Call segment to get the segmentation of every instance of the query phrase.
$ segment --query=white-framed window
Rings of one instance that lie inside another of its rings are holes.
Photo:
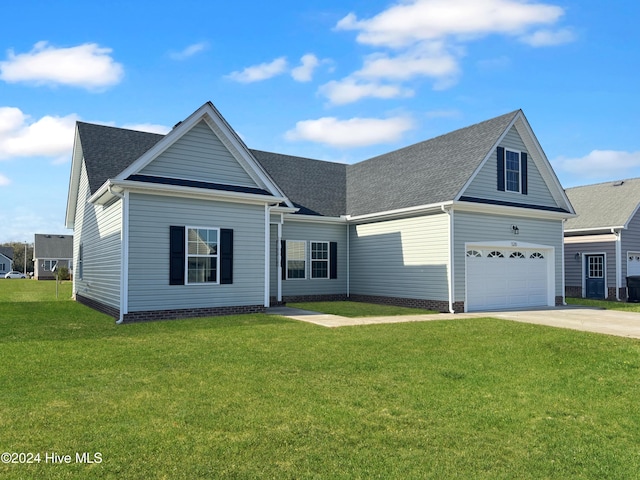
[[[532,259],[544,259],[544,255],[542,253],[538,252],[535,252],[530,255],[531,260]]]
[[[505,183],[506,191],[520,193],[521,189],[521,171],[520,152],[505,150]]]
[[[474,250],[469,250],[466,252],[466,256],[469,257],[479,258],[482,257],[482,253],[480,251]]]
[[[523,253],[518,251],[515,251],[510,254],[510,258],[514,258],[525,259],[526,257]]]
[[[310,241],[311,257],[311,278],[316,279],[329,279],[329,242],[319,241],[321,242],[314,241]]]
[[[286,279],[306,279],[306,241],[288,240],[286,242]]]
[[[219,241],[219,229],[215,228],[187,227],[187,231],[185,236],[186,248],[187,253],[186,258],[187,284],[208,283],[218,283],[219,261],[218,247]]]
[[[504,256],[502,252],[498,251],[492,251],[486,256],[489,258],[504,258]]]
[[[44,260],[43,263],[43,269],[46,271],[52,271],[53,269],[57,264],[57,260]]]

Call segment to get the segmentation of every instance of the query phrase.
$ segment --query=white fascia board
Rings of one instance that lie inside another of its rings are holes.
[[[516,128],[527,148],[529,141],[533,143],[534,148],[538,154],[538,158],[542,159],[544,165],[540,165],[536,163],[540,172],[548,186],[550,182],[554,188],[550,188],[551,195],[559,203],[564,203],[563,207],[575,214],[573,207],[567,196],[565,191],[560,182],[534,132],[525,116],[521,111],[518,116],[520,122],[515,123]],[[519,128],[523,127],[527,135],[523,135]]]
[[[551,219],[558,220],[576,217],[576,215],[563,212],[557,212],[530,208],[499,205],[472,202],[458,201],[453,204],[454,211],[462,211],[482,213],[507,216],[515,216],[529,218]]]
[[[297,214],[285,214],[284,217],[285,222],[301,222],[312,223],[335,224],[346,224],[347,222],[346,217],[332,217],[311,215]]]
[[[76,123],[72,158],[72,163],[69,182],[69,187],[65,221],[65,227],[70,229],[74,228],[79,186],[82,169],[83,155],[82,148],[79,136],[77,124]]]
[[[284,198],[264,195],[203,189],[192,187],[152,184],[125,180],[125,181],[115,181],[109,180],[103,184],[97,192],[88,199],[90,203],[101,205],[106,203],[115,196],[112,192],[121,193],[126,190],[130,192],[148,194],[189,198],[196,198],[237,203],[268,205],[278,204],[284,201]]]
[[[349,223],[355,223],[362,222],[364,223],[373,221],[384,220],[406,216],[410,216],[423,213],[430,213],[436,211],[442,211],[442,207],[451,206],[455,202],[451,201],[450,201],[433,204],[423,205],[399,209],[354,216],[348,215],[344,217]]]
[[[628,229],[630,223],[633,219],[637,213],[640,208],[640,202],[633,211],[632,213],[627,220],[624,227],[622,228]],[[618,227],[612,227],[615,228],[620,228]]]
[[[606,227],[600,227],[577,229],[565,229],[565,234],[569,233],[574,234],[580,234],[591,235],[601,233],[609,233],[613,230],[623,230],[627,228],[626,226],[608,226]]]

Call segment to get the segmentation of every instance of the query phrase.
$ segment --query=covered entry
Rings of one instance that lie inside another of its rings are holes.
[[[490,244],[467,244],[465,253],[466,261],[466,292],[465,311],[472,311],[517,308],[555,305],[554,247],[515,242]]]

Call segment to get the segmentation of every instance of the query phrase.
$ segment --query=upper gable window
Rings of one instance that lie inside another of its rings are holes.
[[[521,172],[521,166],[520,153],[515,151],[505,150],[505,182],[506,190],[512,192],[520,193],[521,180],[520,176]]]

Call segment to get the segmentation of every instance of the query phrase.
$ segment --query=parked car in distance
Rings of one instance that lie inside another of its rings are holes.
[[[26,276],[22,273],[17,271],[11,271],[7,273],[6,273],[4,277],[6,279],[10,279],[17,278],[24,279],[25,277]]]

